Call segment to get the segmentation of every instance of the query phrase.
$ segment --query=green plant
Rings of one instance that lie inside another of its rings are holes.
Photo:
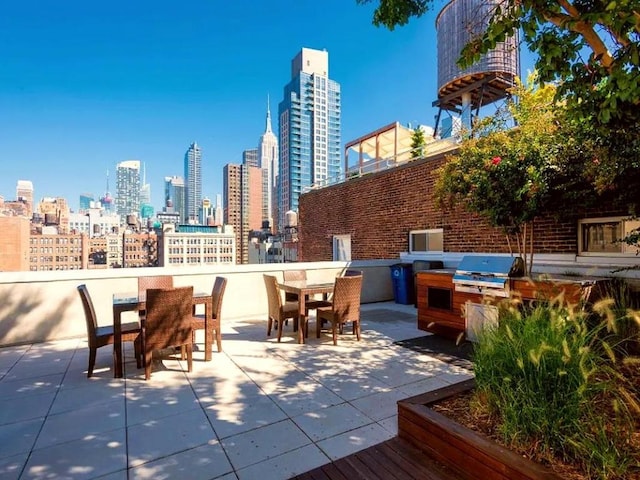
[[[561,131],[562,106],[554,102],[555,88],[551,84],[534,89],[535,77],[534,73],[529,79],[527,88],[519,82],[512,92],[519,101],[509,100],[507,110],[486,118],[474,127],[473,136],[462,143],[457,153],[449,158],[446,164],[439,171],[435,191],[439,206],[461,204],[466,210],[476,213],[504,232],[510,252],[516,251],[524,260],[527,273],[531,273],[533,254],[534,220],[552,204],[557,201],[557,193],[566,191],[561,186],[566,170],[564,162],[567,155],[562,146],[564,135]],[[517,128],[505,131],[506,117],[512,117],[518,124]]]
[[[507,444],[515,446],[534,446],[534,456],[540,458],[559,456],[584,465],[586,470],[602,478],[616,478],[628,468],[633,457],[629,450],[629,439],[634,427],[633,416],[640,413],[637,390],[627,384],[617,370],[619,360],[603,332],[608,331],[609,323],[604,320],[592,326],[586,311],[573,309],[557,301],[540,303],[524,307],[514,302],[501,304],[499,325],[492,329],[485,329],[480,335],[474,353],[474,365],[478,395],[483,398],[490,412],[499,418],[499,430]]]
[[[411,140],[412,158],[421,158],[424,154],[424,147],[426,142],[423,129],[418,125],[414,130],[412,134]]]

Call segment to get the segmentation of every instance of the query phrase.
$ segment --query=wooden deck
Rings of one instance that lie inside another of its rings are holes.
[[[297,480],[416,480],[460,480],[460,477],[406,441],[396,437],[385,442],[360,451],[293,478]]]

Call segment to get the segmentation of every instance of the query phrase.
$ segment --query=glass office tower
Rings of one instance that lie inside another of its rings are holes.
[[[184,163],[184,170],[186,205],[186,221],[189,223],[198,223],[199,219],[199,211],[202,200],[201,150],[195,141],[190,146],[185,154]]]
[[[298,211],[298,197],[306,186],[342,176],[342,167],[340,146],[341,136],[341,112],[340,85],[329,78],[328,59],[328,52],[304,48],[292,61],[291,81],[284,87],[284,99],[279,105],[279,136],[280,146],[278,185],[278,222],[280,229],[284,226],[287,211]]]

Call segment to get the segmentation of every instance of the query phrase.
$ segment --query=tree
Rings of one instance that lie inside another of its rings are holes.
[[[529,88],[519,84],[512,93],[518,98],[518,102],[510,100],[506,111],[501,111],[480,121],[473,135],[462,143],[459,150],[440,170],[436,187],[436,196],[441,206],[445,204],[462,204],[464,208],[483,217],[493,226],[503,229],[511,253],[517,253],[524,259],[527,272],[531,272],[533,258],[534,220],[567,192],[584,192],[585,188],[573,188],[574,172],[570,168],[570,160],[580,146],[569,141],[563,142],[559,141],[568,133],[562,122],[564,108],[562,104],[554,101],[555,87],[547,85],[536,89],[531,81]],[[517,121],[518,127],[507,130],[503,127],[508,115]]]
[[[530,49],[538,54],[536,65],[539,83],[558,82],[557,96],[566,100],[568,108],[574,117],[591,123],[596,128],[604,128],[605,132],[598,135],[604,138],[609,130],[621,131],[640,124],[640,2],[636,0],[564,0],[554,1],[532,0],[481,0],[492,3],[493,8],[487,26],[462,50],[459,64],[464,67],[469,66],[507,37],[520,30],[523,39]],[[435,4],[435,0],[377,0],[378,6],[374,11],[373,22],[377,27],[383,25],[392,30],[397,26],[406,24],[411,18],[423,15]],[[631,158],[618,156],[615,163],[629,163]],[[355,0],[360,4],[370,3],[374,0]],[[637,129],[631,133],[638,135]]]
[[[621,201],[627,204],[632,215],[637,216],[640,211],[640,95],[640,2],[636,0],[481,0],[494,6],[486,26],[463,50],[459,62],[461,67],[469,66],[507,37],[519,31],[528,47],[538,54],[536,66],[539,83],[553,82],[558,85],[555,98],[564,102],[565,113],[563,122],[570,124],[571,140],[585,154],[572,156],[574,164],[568,166],[590,184],[599,193],[615,191]],[[435,0],[378,0],[372,22],[377,26],[385,26],[391,30],[407,23],[413,17],[420,17],[435,5]],[[374,0],[355,0],[360,4],[370,3]],[[626,239],[633,242],[635,237]]]
[[[462,66],[469,66],[507,37],[520,30],[527,45],[539,55],[536,65],[540,82],[562,81],[558,93],[567,96],[574,106],[590,115],[595,114],[600,122],[606,124],[610,121],[637,122],[640,118],[637,108],[640,104],[640,5],[637,0],[561,0],[557,1],[529,0],[488,0],[494,6],[485,31],[480,33],[464,48],[460,62]],[[378,6],[374,12],[373,23],[377,26],[383,25],[392,30],[397,26],[407,24],[411,17],[423,16],[434,4],[436,0],[378,0]],[[374,0],[355,0],[360,4],[370,3]]]
[[[422,157],[424,151],[424,147],[426,142],[423,129],[418,125],[414,130],[411,138],[412,142],[411,144],[412,158],[417,158]]]

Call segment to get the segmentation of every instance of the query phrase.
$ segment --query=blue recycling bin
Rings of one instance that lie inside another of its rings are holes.
[[[414,304],[414,282],[412,264],[410,263],[400,263],[390,266],[391,272],[391,277],[393,286],[394,298],[395,302],[401,304]]]

